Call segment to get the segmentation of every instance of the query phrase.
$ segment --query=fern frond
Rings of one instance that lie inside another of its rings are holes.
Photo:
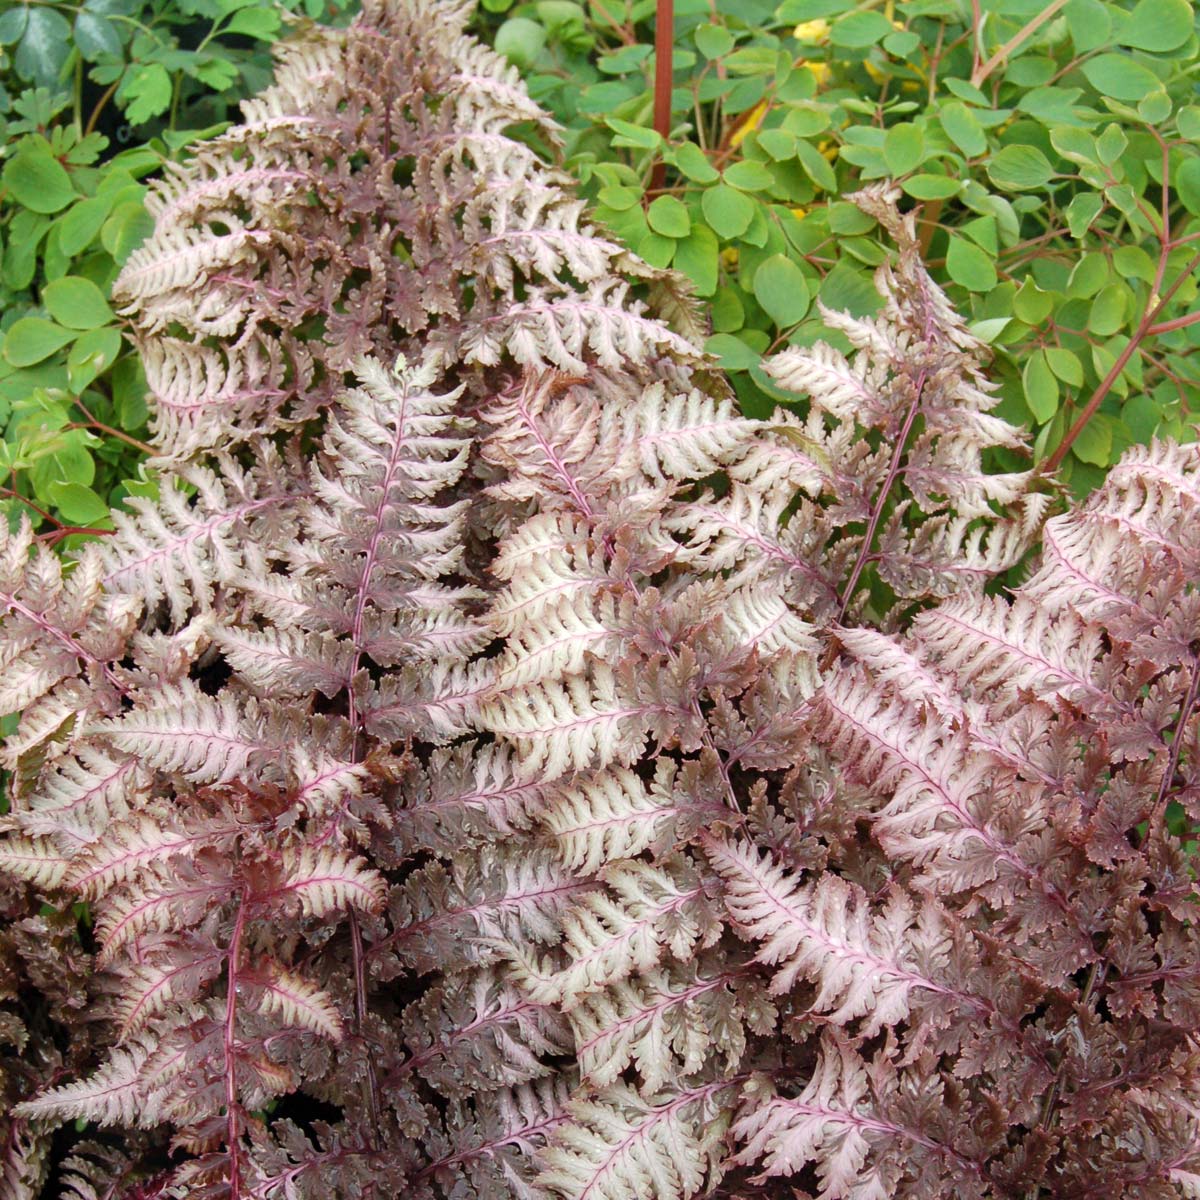
[[[252,971],[239,973],[239,981],[244,980],[255,989],[262,1011],[276,1018],[281,1024],[300,1027],[336,1043],[343,1041],[345,1031],[343,1019],[330,995],[294,971],[275,962],[255,963]]]
[[[125,1046],[113,1048],[108,1061],[88,1079],[59,1086],[16,1106],[13,1113],[22,1118],[62,1122],[81,1119],[104,1126],[122,1125],[152,1128],[158,1119],[157,1107],[150,1103],[143,1084],[142,1069],[149,1058],[154,1042],[150,1039],[136,1038]]]
[[[657,1200],[687,1200],[702,1190],[710,1168],[710,1161],[728,1125],[729,1112],[716,1097],[729,1085],[718,1083],[683,1090],[654,1104],[623,1084],[600,1090],[595,1099],[572,1102],[570,1109],[573,1120],[558,1129],[542,1157],[546,1167],[537,1180],[542,1187],[566,1200],[625,1200],[630,1196],[653,1196]]]
[[[139,757],[149,766],[162,772],[179,774],[194,783],[225,783],[245,772],[255,757],[269,750],[256,721],[232,696],[210,697],[190,683],[166,686],[150,708],[132,710],[123,716],[91,725],[84,732],[106,739],[125,752]]]
[[[938,980],[934,972],[945,963],[950,951],[949,939],[934,903],[928,900],[918,915],[908,897],[897,889],[886,906],[874,912],[863,890],[835,875],[825,875],[812,885],[803,885],[754,848],[705,837],[704,848],[726,884],[725,903],[738,929],[763,944],[755,959],[777,968],[770,989],[775,995],[789,992],[801,977],[818,987],[811,1007],[840,1026],[866,1016],[864,1035],[870,1038],[883,1027],[896,1024],[909,1014],[910,992],[923,989],[942,997],[952,997],[955,991]]]
[[[385,884],[381,875],[365,864],[364,860],[328,847],[314,849],[305,845],[299,853],[289,852],[285,854],[278,884],[271,894],[272,898],[297,899],[304,916],[320,917],[351,907],[370,913],[382,909],[386,896]]]

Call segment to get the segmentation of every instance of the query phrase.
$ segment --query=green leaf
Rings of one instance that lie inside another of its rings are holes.
[[[1081,68],[1086,78],[1101,94],[1117,100],[1135,101],[1161,87],[1160,80],[1151,71],[1137,63],[1129,56],[1116,53],[1107,53],[1086,61]]]
[[[727,370],[747,370],[760,362],[761,355],[752,349],[744,342],[731,334],[716,334],[706,340],[705,348],[709,353],[718,355],[722,367]]]
[[[1110,272],[1107,259],[1100,253],[1093,252],[1085,255],[1077,262],[1068,279],[1067,294],[1073,298],[1085,298],[1096,294],[1108,281]]]
[[[697,26],[693,35],[697,47],[706,59],[713,60],[726,54],[733,48],[735,41],[734,36],[724,25],[712,23]]]
[[[811,142],[801,140],[797,144],[796,151],[797,157],[804,171],[816,186],[829,193],[836,193],[838,189],[836,173],[831,165]]]
[[[68,209],[58,221],[58,235],[60,248],[67,257],[74,257],[91,244],[110,211],[111,197],[92,197],[78,202]]]
[[[1194,18],[1193,7],[1187,0],[1140,0],[1128,18],[1116,40],[1119,44],[1154,53],[1166,52],[1180,48],[1191,36]]]
[[[1094,299],[1087,323],[1089,331],[1101,337],[1107,337],[1117,332],[1122,326],[1125,319],[1127,303],[1127,290],[1123,284],[1113,283],[1103,288]]]
[[[1059,347],[1047,347],[1044,352],[1049,366],[1055,376],[1063,382],[1073,387],[1082,387],[1084,379],[1083,367],[1077,355],[1068,349]]]
[[[166,69],[161,63],[151,63],[131,66],[124,76],[117,94],[118,99],[124,108],[126,117],[130,124],[138,125],[166,112],[170,105],[172,94],[172,81]]]
[[[1185,160],[1181,165],[1176,175],[1175,186],[1180,199],[1189,212],[1195,215],[1200,215],[1200,158],[1193,157]]]
[[[712,166],[704,152],[695,143],[686,142],[670,151],[671,160],[688,179],[701,184],[714,183],[719,177],[719,172]]]
[[[107,219],[101,229],[101,243],[118,265],[123,265],[128,257],[154,229],[154,220],[146,211],[142,203],[131,201],[118,205]]]
[[[25,367],[40,362],[73,340],[77,334],[41,317],[25,317],[18,320],[9,328],[4,345],[4,357],[14,367]]]
[[[633,245],[636,252],[650,265],[661,269],[669,266],[673,257],[676,245],[676,240],[648,231]]]
[[[892,126],[885,135],[883,153],[889,170],[893,176],[907,175],[919,165],[924,155],[925,145],[923,132],[911,122]]]
[[[27,26],[30,9],[28,5],[18,4],[9,8],[4,12],[0,14],[0,45],[9,45],[18,42],[23,35]]]
[[[995,287],[998,278],[993,260],[984,250],[956,235],[950,235],[946,262],[947,271],[953,281],[974,292],[986,292]]]
[[[74,26],[74,40],[81,54],[86,61],[95,62],[104,55],[120,57],[122,50],[122,44],[118,31],[112,22],[102,15],[82,9],[76,15]]]
[[[55,88],[70,52],[71,27],[60,13],[47,6],[29,6],[23,34],[13,59],[13,65],[21,78],[47,88]]]
[[[776,253],[762,262],[755,272],[753,282],[754,295],[762,307],[778,326],[785,327],[795,324],[805,316],[810,304],[810,294],[807,280],[797,265],[784,255]]]
[[[273,7],[255,7],[242,9],[235,14],[223,32],[238,34],[266,41],[273,41],[278,36],[281,25],[280,13]]]
[[[520,68],[529,68],[545,45],[547,35],[544,27],[537,22],[524,17],[516,17],[505,21],[497,31],[493,43],[496,51]]]
[[[715,293],[710,310],[713,329],[719,333],[731,333],[743,328],[745,321],[745,312],[738,290],[735,286],[721,286]]]
[[[617,136],[613,141],[613,146],[639,148],[649,150],[659,150],[662,140],[657,131],[611,116],[604,117],[605,123]]]
[[[785,161],[795,156],[796,144],[796,137],[791,133],[782,129],[772,129],[757,133],[757,140],[759,147],[763,150],[775,161],[780,162]]]
[[[1026,403],[1032,415],[1039,424],[1043,424],[1053,418],[1058,408],[1059,388],[1058,383],[1049,366],[1044,352],[1036,349],[1027,360],[1023,373],[1023,381]]]
[[[67,360],[69,385],[74,392],[82,392],[93,380],[113,363],[120,351],[122,340],[120,331],[114,327],[108,326],[87,331],[80,335],[70,349]]]
[[[1081,429],[1071,447],[1073,455],[1081,461],[1103,467],[1109,466],[1112,451],[1113,427],[1105,414],[1097,412]]]
[[[681,201],[672,196],[660,196],[651,202],[646,213],[649,227],[657,233],[670,238],[684,238],[690,233],[691,223],[687,208]]]
[[[1053,295],[1038,288],[1032,279],[1027,278],[1013,299],[1013,313],[1020,320],[1029,326],[1037,326],[1048,316],[1053,306],[1054,300]]]
[[[987,151],[987,139],[983,128],[971,110],[960,101],[951,101],[943,106],[939,114],[941,123],[947,134],[957,147],[968,157],[977,157]]]
[[[703,191],[701,205],[705,219],[718,236],[727,240],[741,236],[748,229],[756,211],[755,201],[743,193],[724,184],[717,184]]]
[[[1054,175],[1054,169],[1042,151],[1033,146],[1013,144],[1003,147],[989,162],[987,172],[993,183],[1004,190],[1030,190],[1043,188]]]
[[[1182,108],[1177,114],[1177,126],[1180,136],[1194,142],[1200,142],[1200,106],[1193,105]]]
[[[719,243],[713,232],[703,225],[694,224],[688,237],[678,242],[672,264],[691,279],[699,296],[711,296],[716,290],[718,281],[719,253]]]
[[[70,329],[83,330],[94,329],[114,320],[114,315],[103,293],[91,280],[78,276],[64,276],[49,283],[43,290],[42,299],[51,316],[62,325]]]
[[[49,497],[59,513],[68,523],[81,526],[95,526],[109,518],[110,510],[108,504],[90,488],[80,483],[72,482],[58,482],[48,486]]]
[[[1128,146],[1128,139],[1120,127],[1115,123],[1109,125],[1096,140],[1096,146],[1101,162],[1106,165],[1111,165],[1119,159]]]
[[[1103,206],[1102,198],[1094,192],[1082,192],[1073,197],[1066,211],[1068,227],[1072,237],[1078,240],[1082,240]]]
[[[1099,0],[1070,0],[1065,9],[1065,15],[1075,51],[1081,55],[1108,44],[1112,29],[1112,22],[1107,6]]]
[[[928,173],[923,173],[912,176],[903,182],[902,187],[905,193],[919,200],[944,199],[958,194],[962,186],[961,181],[952,179],[945,176]]]
[[[5,166],[0,180],[18,203],[33,212],[47,214],[59,211],[74,200],[76,194],[67,171],[52,155],[47,144],[38,139],[20,143],[18,151]]]
[[[74,430],[56,435],[51,445],[45,452],[39,454],[30,471],[30,479],[39,498],[50,504],[54,503],[53,492],[55,487],[63,483],[75,483],[89,487],[95,479],[95,463],[88,448],[89,437],[84,431]]]
[[[773,186],[775,180],[769,169],[761,163],[750,160],[745,160],[733,164],[723,172],[724,181],[729,185],[742,191],[753,192],[763,191]]]
[[[871,46],[894,31],[891,23],[882,13],[871,11],[860,11],[850,13],[839,18],[833,25],[830,32],[830,41],[837,46],[851,48],[863,48]]]

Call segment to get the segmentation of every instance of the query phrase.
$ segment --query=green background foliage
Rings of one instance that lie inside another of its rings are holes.
[[[1075,0],[1048,6],[1040,0],[923,0],[885,4],[839,0],[679,0],[676,7],[671,136],[665,143],[653,129],[654,5],[651,0],[551,0],[521,5],[485,0],[498,46],[527,74],[532,91],[564,124],[567,164],[583,182],[601,220],[651,262],[681,269],[711,308],[711,348],[730,372],[745,410],[758,416],[786,397],[762,374],[760,357],[783,346],[829,337],[816,302],[863,315],[877,304],[870,275],[884,255],[874,224],[843,198],[863,182],[894,177],[916,210],[927,259],[977,333],[994,347],[1004,415],[1031,427],[1039,457],[1050,456],[1093,396],[1099,407],[1072,442],[1063,467],[1075,492],[1089,491],[1128,444],[1158,435],[1185,436],[1200,384],[1195,358],[1200,326],[1192,322],[1200,260],[1200,97],[1197,93],[1195,15],[1187,0]],[[651,167],[660,154],[669,167],[664,190],[648,196]]]
[[[0,425],[0,509],[12,519],[25,512],[48,538],[69,543],[78,530],[111,528],[110,508],[128,494],[154,491],[143,469],[147,416],[144,375],[107,296],[120,267],[153,226],[144,206],[148,180],[169,160],[186,157],[188,146],[224,128],[241,100],[267,84],[271,69],[270,46],[292,23],[315,18],[334,22],[347,15],[338,0],[293,0],[265,6],[253,0],[88,0],[83,3],[17,3],[0,12]]]

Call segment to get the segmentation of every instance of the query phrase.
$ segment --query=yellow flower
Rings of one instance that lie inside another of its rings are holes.
[[[734,247],[729,247],[721,252],[721,258],[724,265],[729,269],[733,269],[738,264],[739,253],[738,249]]]
[[[813,76],[818,87],[824,85],[828,80],[830,76],[830,69],[827,63],[823,62],[808,62],[804,64]]]
[[[866,60],[863,64],[868,75],[877,83],[882,83],[886,76],[873,64]]]
[[[803,207],[793,207],[790,211],[795,217],[803,219],[807,214],[807,210]]]
[[[746,137],[757,129],[766,113],[768,108],[768,101],[762,100],[751,110],[729,139],[729,146],[735,148],[739,146]]]
[[[835,143],[829,140],[823,140],[818,143],[818,152],[831,163],[838,157],[840,147]]]
[[[820,44],[824,44],[828,39],[830,28],[829,23],[823,19],[814,19],[797,24],[793,32],[793,36],[800,41]]]

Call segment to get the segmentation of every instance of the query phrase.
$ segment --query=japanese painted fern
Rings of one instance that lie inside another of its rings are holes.
[[[157,229],[119,281],[155,393],[160,500],[132,502],[114,536],[62,564],[19,529],[0,548],[0,702],[22,718],[4,753],[12,797],[0,853],[11,899],[3,955],[59,1000],[34,1029],[13,966],[0,978],[5,1196],[677,1200],[704,1195],[846,1198],[1200,1195],[1196,898],[1185,830],[1197,819],[1200,456],[1177,446],[1130,453],[1086,508],[1053,518],[1029,475],[985,472],[988,447],[1020,448],[1018,432],[991,414],[982,350],[921,267],[911,224],[882,186],[857,197],[898,245],[876,279],[884,306],[871,321],[825,313],[851,355],[825,345],[782,352],[768,369],[797,399],[768,423],[741,419],[697,343],[698,317],[678,286],[590,227],[564,179],[505,131],[520,120],[554,132],[501,61],[462,33],[458,7],[377,0],[347,32],[313,32],[283,48],[277,83],[157,195]],[[72,1120],[102,1127],[51,1170],[50,1130]],[[36,895],[62,914],[87,906],[82,943],[69,916],[20,919]],[[1040,563],[1013,592],[1000,585],[1041,538]]]

